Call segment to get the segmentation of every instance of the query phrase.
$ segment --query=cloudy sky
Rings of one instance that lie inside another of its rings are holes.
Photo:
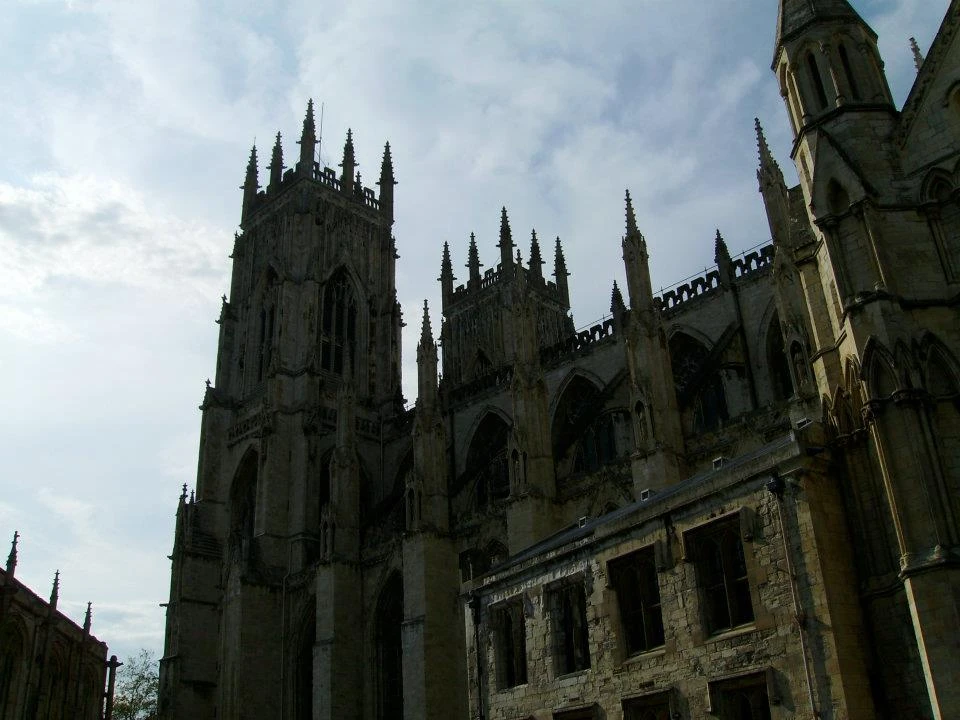
[[[220,295],[228,290],[232,236],[240,216],[241,184],[250,144],[256,139],[263,159],[279,129],[291,161],[308,96],[324,106],[322,161],[337,165],[347,127],[352,127],[365,184],[375,180],[384,141],[390,140],[397,177],[398,287],[409,323],[404,338],[406,396],[413,399],[420,302],[428,297],[438,327],[440,249],[449,240],[456,268],[463,268],[469,232],[476,231],[483,263],[495,265],[500,206],[505,204],[525,258],[532,227],[544,242],[561,235],[570,269],[575,324],[585,325],[606,313],[612,280],[622,278],[623,191],[630,187],[650,251],[655,286],[668,286],[712,264],[712,237],[719,226],[734,253],[768,241],[768,232],[756,186],[753,116],[759,116],[789,178],[789,127],[770,68],[776,0],[594,0],[270,2],[252,0],[6,0],[0,27],[0,374],[0,538],[22,532],[18,577],[45,596],[56,568],[62,569],[61,609],[80,621],[86,600],[94,601],[94,630],[121,658],[144,646],[160,651],[175,507],[182,483],[194,484],[203,381],[214,373]],[[857,7],[878,33],[895,98],[902,104],[915,74],[906,38],[913,34],[926,50],[948,4],[947,0],[856,0]]]

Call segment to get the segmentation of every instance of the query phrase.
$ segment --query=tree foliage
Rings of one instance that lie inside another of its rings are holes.
[[[157,708],[159,687],[158,662],[153,652],[141,648],[136,656],[128,658],[118,671],[114,697],[113,712],[113,720],[154,720],[157,716]]]

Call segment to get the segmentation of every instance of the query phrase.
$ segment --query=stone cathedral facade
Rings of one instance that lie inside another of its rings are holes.
[[[185,719],[593,719],[960,718],[960,39],[960,0],[952,0],[903,107],[893,104],[873,31],[846,0],[781,0],[773,65],[792,125],[799,186],[789,187],[757,124],[760,187],[773,243],[735,258],[717,233],[714,270],[658,296],[652,290],[647,257],[659,244],[642,236],[628,194],[622,246],[627,285],[612,288],[610,320],[575,333],[562,245],[531,239],[524,264],[506,210],[502,211],[497,263],[482,273],[477,238],[467,247],[467,276],[457,280],[450,247],[441,248],[442,325],[435,329],[424,306],[415,407],[405,411],[400,389],[400,312],[395,289],[394,177],[389,145],[384,150],[377,192],[361,184],[349,131],[339,171],[316,164],[313,107],[308,105],[296,163],[286,170],[279,134],[261,190],[255,149],[248,165],[229,299],[223,300],[215,381],[205,393],[196,494],[184,492],[177,513],[161,685],[161,717]]]

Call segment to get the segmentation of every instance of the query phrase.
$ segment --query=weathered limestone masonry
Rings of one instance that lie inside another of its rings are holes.
[[[442,324],[436,334],[425,305],[418,351],[418,399],[408,411],[400,394],[400,312],[395,291],[394,170],[386,145],[377,192],[363,187],[349,131],[339,172],[316,165],[312,103],[303,122],[298,163],[285,171],[279,134],[262,192],[255,148],[248,164],[229,300],[223,297],[216,379],[204,396],[197,486],[178,506],[161,684],[161,717],[196,720],[264,718],[629,720],[675,718],[960,718],[960,39],[960,0],[952,1],[903,108],[893,106],[873,32],[846,0],[780,0],[773,68],[791,119],[799,185],[789,188],[757,122],[760,188],[773,242],[733,258],[720,231],[712,241],[716,268],[655,297],[647,261],[659,244],[643,237],[628,192],[622,248],[627,287],[612,289],[610,318],[577,333],[570,313],[568,271],[559,237],[549,280],[535,230],[524,265],[504,207],[494,265],[481,274],[480,244],[470,235],[464,283],[458,285],[450,245],[441,248]]]

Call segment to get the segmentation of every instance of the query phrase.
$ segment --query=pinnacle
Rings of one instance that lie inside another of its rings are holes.
[[[59,597],[60,573],[58,569],[56,570],[50,597],[49,604],[54,610],[56,608]]]
[[[13,537],[11,545],[11,549],[7,559],[6,569],[7,573],[12,575],[17,565],[18,553],[18,541],[20,536],[18,531],[15,531]]]
[[[565,260],[560,238],[561,237],[557,236],[555,246],[555,275],[559,276],[561,275],[566,276],[567,274]]]
[[[637,224],[631,196],[629,190],[626,190],[625,196],[626,208],[626,231],[628,236],[633,236],[640,235]]]
[[[425,298],[424,303],[421,337],[420,343],[423,348],[433,344],[432,327],[429,312],[428,302]]]
[[[611,303],[610,310],[611,314],[616,315],[626,309],[623,297],[616,280],[614,280],[611,295]]]
[[[313,101],[311,97],[308,101],[307,109],[303,123],[302,135],[302,139],[306,139],[315,135],[315,125],[313,105]]]
[[[924,62],[924,57],[916,40],[915,37],[910,37],[909,40],[911,51],[914,59],[914,63],[918,73],[921,69]]]
[[[719,262],[719,258],[724,258],[729,259],[729,252],[724,239],[719,229],[716,230],[715,245],[715,256]]]

